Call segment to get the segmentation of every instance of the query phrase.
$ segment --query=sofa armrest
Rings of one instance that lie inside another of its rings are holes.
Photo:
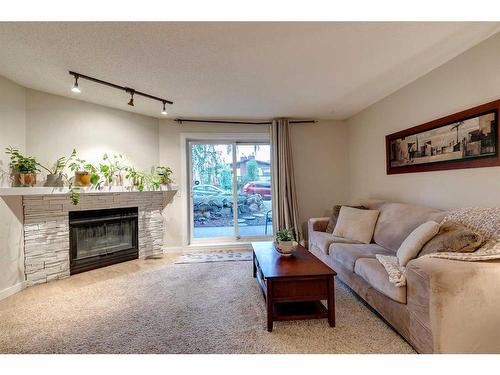
[[[329,221],[329,217],[321,217],[319,218],[310,218],[308,221],[308,232],[310,233],[313,231],[325,232]]]
[[[410,338],[420,352],[449,353],[500,353],[500,294],[497,289],[500,284],[500,261],[469,262],[423,257],[415,259],[408,263],[406,274],[407,278],[407,303],[410,316]]]

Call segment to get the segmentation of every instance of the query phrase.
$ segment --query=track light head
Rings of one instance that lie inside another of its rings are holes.
[[[161,113],[163,115],[167,115],[168,113],[166,109],[166,103],[164,100],[163,105],[163,109]]]
[[[134,106],[134,93],[132,90],[130,93],[131,96],[130,99],[128,103],[129,106]]]
[[[77,75],[73,76],[75,77],[75,81],[74,85],[71,90],[73,93],[77,93],[77,94],[81,93],[81,90],[79,89],[78,82],[78,77]]]

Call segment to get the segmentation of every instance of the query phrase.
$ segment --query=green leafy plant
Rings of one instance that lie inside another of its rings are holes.
[[[80,158],[77,158],[75,154],[75,156],[71,161],[68,166],[70,170],[76,173],[81,172],[87,172],[90,176],[90,180],[91,188],[97,189],[101,189],[101,177],[98,172],[98,169],[92,164]],[[74,181],[75,177],[73,175],[71,178],[67,178],[67,183],[70,191],[70,195],[73,205],[78,205],[80,197],[81,191],[81,187],[75,185]]]
[[[45,170],[50,174],[55,174],[53,175],[61,174],[63,173],[66,166],[72,162],[76,157],[76,149],[73,149],[73,150],[69,157],[63,156],[57,159],[55,163],[54,163],[52,167],[47,167],[39,163],[38,164],[41,168]]]
[[[16,173],[29,174],[39,172],[41,171],[38,168],[39,164],[34,157],[25,156],[20,153],[19,149],[10,146],[6,148],[6,154],[10,156],[10,164],[11,172]]]
[[[156,173],[160,178],[160,183],[163,184],[168,184],[173,182],[172,175],[173,173],[171,168],[167,166],[160,166],[156,168]]]
[[[293,228],[287,229],[286,228],[278,231],[277,230],[276,236],[276,240],[279,241],[285,242],[288,241],[294,241],[295,235],[294,237],[294,232]]]
[[[74,158],[68,166],[71,171],[76,172],[86,172],[90,174],[90,182],[92,186],[96,188],[100,186],[100,181],[101,177],[98,172],[98,169],[92,164],[82,159],[78,158]]]
[[[246,164],[246,178],[247,182],[249,182],[257,180],[259,176],[258,167],[258,163],[254,160],[249,160]]]
[[[145,173],[136,170],[132,167],[128,167],[126,170],[126,178],[131,180],[133,186],[139,191],[143,191],[145,186]]]
[[[153,168],[150,173],[139,171],[132,167],[126,167],[126,178],[131,180],[133,185],[137,190],[141,192],[146,189],[153,190],[158,190],[162,183],[162,177],[155,172],[157,171]]]
[[[99,165],[99,170],[102,175],[107,183],[110,184],[113,182],[114,177],[120,176],[121,171],[126,171],[127,167],[123,164],[123,157],[121,154],[117,155],[114,155],[110,158],[107,153],[103,155],[103,161],[106,162]]]

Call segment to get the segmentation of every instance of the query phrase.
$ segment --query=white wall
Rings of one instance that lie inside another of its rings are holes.
[[[404,202],[408,202],[441,208],[447,208],[473,206],[500,206],[500,167],[480,168],[392,175],[386,175],[385,165],[385,136],[389,134],[500,98],[500,33],[485,41],[348,120],[349,140],[349,194],[351,200],[370,197]]]
[[[0,297],[12,291],[18,285],[24,281],[24,262],[22,250],[23,239],[22,220],[22,214],[19,210],[8,208],[16,205],[15,199],[5,200],[0,198]],[[2,175],[0,186],[9,186],[8,173],[9,158],[3,151],[10,145],[16,146],[23,150],[25,149],[25,89],[12,82],[0,77],[0,168],[8,174]]]
[[[103,154],[122,154],[128,158],[131,164],[138,168],[147,170],[158,163],[159,148],[158,137],[158,119],[93,104],[85,102],[28,89],[26,97],[26,148],[29,153],[36,156],[39,161],[44,164],[52,165],[58,157],[70,154],[73,148],[77,149],[79,155],[84,159],[95,163],[101,160]]]
[[[348,131],[346,124],[341,121],[329,121],[323,120],[313,124],[297,124],[291,126],[291,136],[293,156],[299,211],[299,219],[302,224],[303,234],[308,235],[304,227],[309,218],[325,216],[329,213],[333,205],[337,204],[348,203],[347,185],[348,175],[348,161],[347,157],[348,149],[347,143]]]

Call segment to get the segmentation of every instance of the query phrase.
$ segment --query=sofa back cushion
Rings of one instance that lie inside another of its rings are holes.
[[[445,211],[419,206],[397,203],[384,203],[377,208],[380,212],[374,233],[374,242],[385,248],[396,252],[408,235],[420,225],[428,221],[433,221],[440,223],[446,215]]]
[[[405,267],[409,261],[417,257],[423,246],[433,238],[438,233],[440,228],[440,224],[434,221],[427,221],[419,226],[411,232],[407,238],[403,242],[397,251],[396,255],[398,259],[400,266]]]
[[[332,209],[332,213],[326,228],[325,232],[328,233],[332,234],[335,228],[340,212],[342,205],[334,205]],[[361,205],[359,206],[346,206],[349,207],[360,209],[365,209],[367,208]]]
[[[342,206],[339,215],[338,220],[332,235],[358,241],[362,243],[368,244],[372,241],[374,229],[376,224],[379,213],[377,210],[370,210],[358,209],[346,206]]]

